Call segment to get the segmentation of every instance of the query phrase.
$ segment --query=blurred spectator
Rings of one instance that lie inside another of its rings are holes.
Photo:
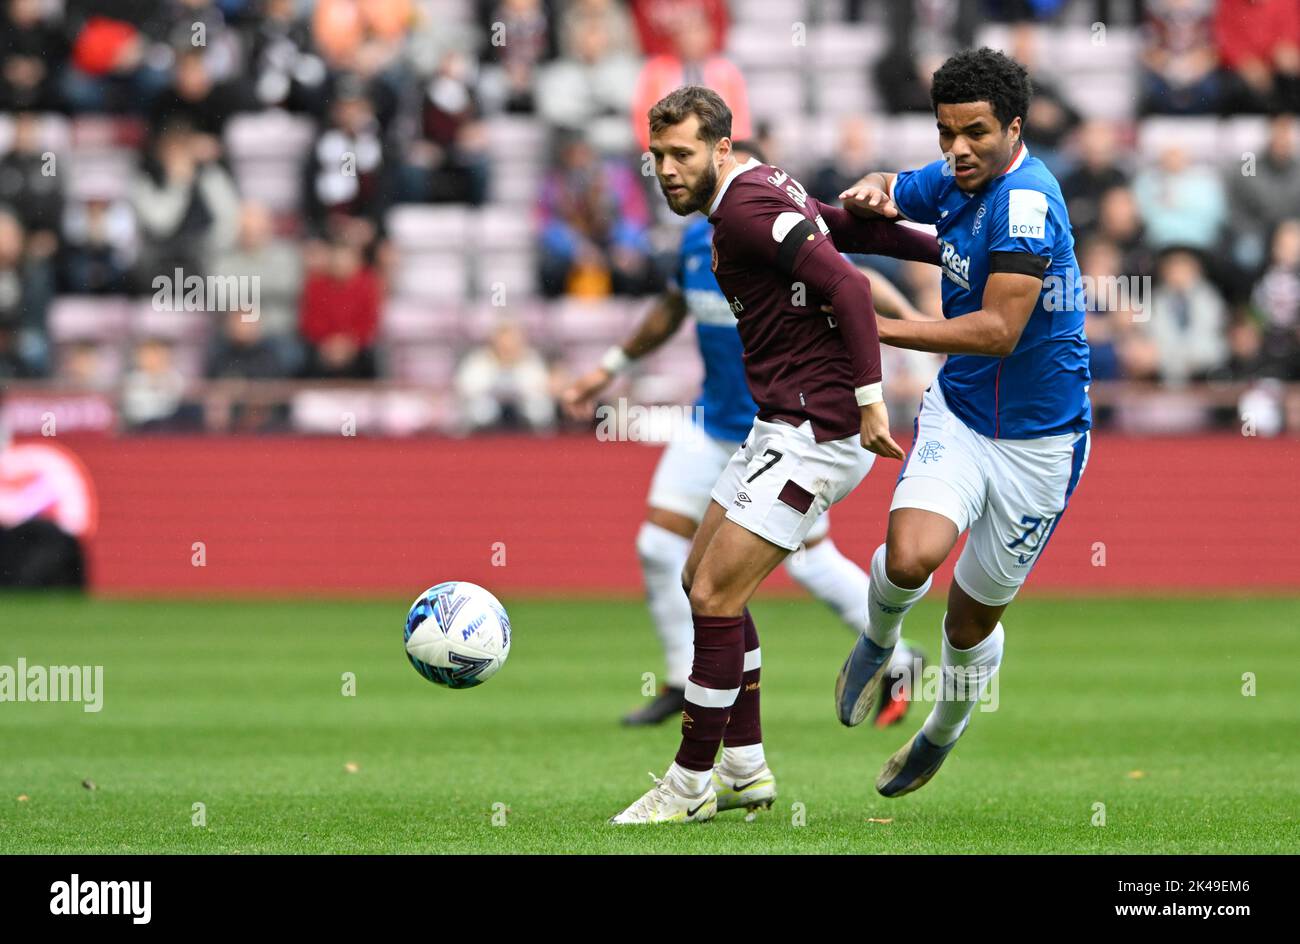
[[[382,297],[382,289],[378,274],[366,264],[361,249],[341,239],[332,244],[326,252],[322,267],[310,269],[303,288],[300,311],[300,332],[307,345],[306,376],[337,378],[374,378],[376,374],[374,347],[378,327]]]
[[[316,0],[312,15],[313,38],[317,47],[330,62],[341,68],[371,74],[386,67],[398,54],[414,15],[412,0]]]
[[[297,0],[265,0],[262,16],[252,18],[246,25],[244,41],[248,51],[248,80],[251,84],[251,97],[265,107],[278,107],[295,112],[319,112],[327,75],[325,63],[315,51],[312,41],[310,23],[299,13]]]
[[[258,288],[258,330],[266,345],[275,351],[280,360],[279,372],[284,375],[297,374],[303,366],[303,352],[298,336],[298,302],[303,279],[302,255],[296,242],[276,237],[272,217],[263,205],[249,201],[241,207],[238,241],[234,247],[213,257],[210,268],[214,274],[256,281]]]
[[[1273,235],[1269,264],[1262,278],[1257,282],[1251,297],[1251,306],[1260,327],[1260,355],[1256,375],[1288,380],[1300,380],[1300,219],[1293,218],[1280,222]]]
[[[219,334],[208,359],[205,372],[208,378],[270,379],[285,376],[284,365],[274,345],[263,335],[261,323],[256,312],[246,313],[239,311],[224,312]]]
[[[29,252],[44,258],[52,258],[58,247],[58,234],[63,214],[63,178],[58,175],[55,155],[44,152],[41,145],[41,119],[36,113],[22,112],[15,116],[13,149],[0,159],[0,206],[7,206],[13,211],[28,233]]]
[[[170,85],[159,93],[150,109],[149,118],[151,131],[156,134],[166,125],[183,123],[193,129],[192,145],[199,161],[214,161],[222,154],[222,133],[230,117],[241,105],[236,87],[232,84],[215,82],[205,53],[202,49],[182,48],[176,56],[173,77]]]
[[[1228,166],[1227,176],[1234,235],[1234,250],[1239,264],[1255,272],[1265,261],[1266,251],[1265,240],[1283,219],[1295,213],[1300,204],[1300,156],[1297,152],[1297,123],[1293,115],[1278,115],[1270,121],[1267,146],[1262,154],[1256,154],[1250,163],[1234,162]]]
[[[713,26],[704,9],[687,6],[673,23],[673,52],[653,56],[646,61],[639,75],[631,115],[632,124],[640,150],[645,153],[649,144],[648,111],[666,94],[685,85],[700,85],[716,90],[732,111],[732,138],[748,138],[752,136],[748,95],[743,75],[732,62],[717,53]]]
[[[1076,238],[1089,234],[1099,225],[1101,199],[1111,188],[1128,186],[1129,177],[1118,161],[1116,154],[1116,136],[1113,124],[1100,118],[1085,123],[1077,138],[1080,160],[1076,167],[1061,180],[1061,188]]]
[[[136,218],[130,203],[124,200],[94,197],[71,205],[66,212],[63,230],[64,239],[58,263],[58,282],[62,290],[74,294],[125,294],[131,290],[131,276],[137,256]]]
[[[1045,76],[1040,68],[1038,48],[1040,25],[1023,21],[1013,26],[1011,34],[1011,56],[1025,68],[1030,75],[1033,91],[1028,113],[1024,118],[1024,139],[1034,154],[1056,173],[1062,166],[1061,149],[1066,139],[1081,122],[1081,116],[1064,97],[1054,82]]]
[[[570,136],[561,141],[558,166],[546,176],[538,202],[539,226],[541,237],[541,280],[544,292],[552,297],[565,293],[599,296],[610,292],[638,295],[655,290],[655,275],[650,263],[649,212],[646,197],[639,180],[625,163],[599,157],[589,143],[580,136]]]
[[[322,128],[314,144],[307,154],[305,207],[314,236],[327,239],[343,237],[358,246],[370,246],[378,236],[388,201],[384,143],[374,110],[359,78],[351,77],[337,86],[328,125]]]
[[[168,82],[169,74],[166,66],[146,58],[148,41],[134,23],[93,14],[82,24],[73,41],[70,63],[61,77],[62,94],[67,106],[74,112],[142,113],[155,96]]]
[[[555,402],[551,394],[546,364],[537,352],[530,347],[521,329],[513,323],[504,323],[495,329],[488,343],[467,353],[455,373],[455,387],[463,420],[471,430],[504,429],[549,429],[555,422]]]
[[[114,387],[118,379],[113,364],[108,361],[102,347],[94,341],[79,341],[61,347],[58,372],[60,380],[74,388],[86,390],[107,391]]]
[[[1169,145],[1162,150],[1157,167],[1143,169],[1137,176],[1133,189],[1146,231],[1146,241],[1151,248],[1157,250],[1176,245],[1187,246],[1204,251],[1212,250],[1219,241],[1227,210],[1223,187],[1218,176],[1206,168],[1192,165],[1185,149],[1179,145]]]
[[[849,113],[840,120],[837,140],[830,157],[812,172],[809,192],[819,200],[833,206],[839,206],[839,194],[875,167],[877,163],[871,136],[870,125],[864,116]]]
[[[124,379],[121,395],[121,415],[129,426],[144,430],[168,428],[176,421],[182,422],[188,418],[184,409],[185,380],[174,365],[171,347],[164,341],[157,339],[146,339],[136,346],[133,353],[133,366]]]
[[[707,26],[709,40],[707,53],[720,53],[725,47],[729,22],[727,0],[631,0],[631,6],[643,54],[648,57],[677,54],[678,48],[678,33],[684,18],[694,22],[701,19]]]
[[[1229,358],[1226,305],[1219,293],[1205,277],[1203,265],[1197,254],[1178,247],[1166,253],[1159,260],[1149,320],[1139,324],[1140,329],[1154,342],[1157,374],[1162,381],[1175,384],[1204,379],[1227,364]]]
[[[1104,239],[1091,239],[1079,246],[1078,256],[1079,268],[1088,296],[1085,330],[1090,350],[1090,371],[1094,381],[1119,380],[1124,374],[1121,358],[1123,336],[1134,319],[1132,310],[1112,311],[1109,306],[1110,294],[1106,287],[1122,276],[1122,254],[1116,245]]]
[[[611,55],[639,58],[642,52],[632,19],[622,0],[569,0],[560,17],[558,30],[559,54],[568,59],[582,59],[578,46],[581,35],[578,21],[599,20],[605,34],[607,47]]]
[[[1221,105],[1222,83],[1218,67],[1218,55],[1214,43],[1213,14],[1214,0],[1149,0],[1143,32],[1142,68],[1139,110],[1140,114],[1193,114],[1212,113]]]
[[[485,93],[492,102],[493,110],[499,109],[512,113],[532,113],[535,108],[534,92],[538,67],[555,56],[554,13],[551,3],[540,0],[478,0],[479,17],[488,38],[483,52]]]
[[[1226,108],[1227,113],[1246,112],[1300,111],[1300,4],[1295,0],[1218,0],[1214,21],[1214,32],[1220,62],[1228,77]]]
[[[48,259],[31,255],[27,235],[17,217],[7,210],[0,209],[0,323],[7,331],[6,349],[9,357],[21,359],[25,376],[44,375],[49,364],[46,335],[46,315],[53,288],[53,270]]]
[[[1152,275],[1154,270],[1154,257],[1145,240],[1145,230],[1133,191],[1127,187],[1113,187],[1102,195],[1098,209],[1098,224],[1096,234],[1116,245],[1122,254],[1121,272],[1132,275]]]
[[[207,274],[205,264],[213,253],[229,248],[236,240],[239,222],[239,201],[233,179],[219,162],[206,158],[207,148],[204,137],[196,134],[186,123],[176,123],[163,127],[131,185],[131,198],[140,224],[141,248],[139,263],[142,286],[150,286],[155,275],[172,276],[175,269],[185,270],[186,276]]]
[[[0,320],[0,381],[26,379],[37,376],[21,353],[19,332],[15,323]]]
[[[553,127],[568,131],[586,130],[592,144],[602,153],[611,155],[629,153],[634,149],[636,138],[628,118],[637,86],[639,63],[630,56],[612,49],[609,21],[604,15],[571,16],[566,22],[573,57],[559,59],[541,69],[538,78],[538,105],[540,113]]]
[[[58,77],[60,66],[67,58],[67,45],[53,17],[48,16],[48,6],[39,0],[6,0],[0,19],[0,111],[39,110],[53,110],[59,106]]]
[[[884,53],[873,67],[875,82],[883,107],[891,113],[918,112],[932,113],[930,90],[933,72],[953,53],[974,45],[975,31],[981,17],[978,0],[898,0],[885,6],[889,34]]]
[[[434,75],[426,82],[420,104],[420,135],[405,152],[403,199],[421,202],[482,204],[486,198],[489,179],[486,130],[480,119],[477,98],[472,86],[472,62],[463,52],[453,49],[444,53]]]

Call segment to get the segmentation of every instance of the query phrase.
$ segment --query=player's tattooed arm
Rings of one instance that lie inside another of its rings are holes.
[[[871,172],[838,195],[847,211],[857,216],[868,219],[897,219],[901,214],[891,195],[895,174],[884,172]]]
[[[590,418],[595,399],[629,363],[659,348],[679,329],[688,314],[684,295],[678,291],[666,291],[656,300],[628,340],[608,351],[601,364],[574,380],[561,394],[561,401],[567,414],[578,421]]]
[[[1043,277],[1019,272],[999,271],[989,275],[979,310],[945,320],[925,322],[878,320],[880,342],[896,347],[943,354],[979,354],[1000,357],[1009,355],[1015,348],[1042,291]]]

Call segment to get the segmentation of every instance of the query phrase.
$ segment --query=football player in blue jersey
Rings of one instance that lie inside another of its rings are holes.
[[[689,314],[695,321],[697,340],[705,371],[702,393],[696,403],[703,428],[692,425],[671,440],[660,459],[649,491],[647,513],[636,542],[650,612],[665,652],[667,672],[657,697],[623,718],[626,725],[651,725],[679,716],[685,704],[685,687],[692,663],[694,629],[689,602],[681,583],[689,548],[719,474],[750,432],[757,409],[746,382],[736,319],[712,272],[712,225],[701,216],[684,229],[677,268],[670,285],[626,342],[609,350],[598,367],[574,381],[561,397],[569,414],[581,420],[590,416],[594,398],[634,361],[659,347],[678,330]],[[868,578],[861,568],[842,554],[828,535],[830,514],[823,514],[813,526],[801,551],[786,558],[787,572],[859,634],[865,631]],[[907,710],[909,688],[923,657],[919,649],[909,649],[904,641],[894,666],[907,667],[893,684],[879,688],[877,725],[899,723]],[[887,316],[924,319],[901,292],[876,272],[869,272],[876,309]],[[764,160],[754,144],[736,140],[731,146],[739,161]]]
[[[953,551],[962,532],[970,536],[957,560],[942,630],[943,692],[921,729],[885,764],[875,785],[883,796],[902,796],[928,783],[968,724],[973,709],[1000,665],[1003,647],[1002,614],[1043,552],[1086,467],[1090,447],[1089,354],[1084,331],[1085,307],[1069,220],[1057,180],[1026,148],[1021,134],[1032,91],[1025,69],[1000,52],[985,48],[956,54],[935,71],[931,93],[944,158],[912,172],[870,174],[840,195],[847,209],[862,216],[900,217],[935,226],[940,241],[944,320],[932,322],[879,321],[881,343],[949,356],[923,400],[913,444],[892,499],[887,536],[872,558],[867,628],[843,666],[836,687],[837,713],[846,726],[861,723],[886,672],[906,611],[929,590],[932,574]]]

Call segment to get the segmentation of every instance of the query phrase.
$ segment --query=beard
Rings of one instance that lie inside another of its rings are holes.
[[[687,216],[704,208],[717,186],[718,177],[716,168],[711,161],[694,187],[689,187],[684,195],[674,199],[661,184],[661,189],[670,208],[674,213],[680,216]]]

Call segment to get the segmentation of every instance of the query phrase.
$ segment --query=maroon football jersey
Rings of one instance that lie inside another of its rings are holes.
[[[715,277],[735,316],[743,345],[747,380],[761,419],[811,424],[817,442],[856,436],[860,428],[860,412],[854,388],[881,381],[879,344],[869,282],[840,252],[876,252],[938,263],[937,243],[931,236],[884,221],[866,221],[812,199],[799,182],[774,166],[752,161],[731,175],[711,207]],[[833,315],[821,311],[821,306],[830,303]]]

